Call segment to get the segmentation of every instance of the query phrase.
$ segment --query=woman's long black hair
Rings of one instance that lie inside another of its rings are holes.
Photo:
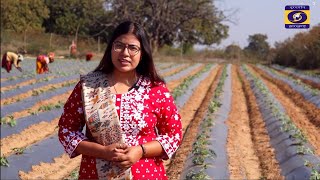
[[[96,69],[93,71],[99,71],[103,72],[107,74],[111,73],[114,69],[114,65],[113,65],[111,56],[112,46],[113,42],[121,35],[130,33],[136,36],[136,37],[140,42],[141,46],[141,50],[142,56],[140,61],[136,69],[137,73],[144,76],[149,78],[151,81],[153,85],[155,85],[159,82],[164,82],[164,81],[157,73],[154,65],[151,48],[149,41],[149,39],[145,31],[141,25],[137,23],[129,21],[125,21],[118,25],[115,29],[113,33],[106,49],[103,57]]]

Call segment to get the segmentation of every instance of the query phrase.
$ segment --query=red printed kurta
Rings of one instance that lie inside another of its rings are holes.
[[[165,85],[163,83],[158,86],[152,86],[149,79],[140,77],[134,88],[123,94],[111,95],[115,103],[125,143],[131,146],[136,146],[156,139],[162,146],[166,153],[163,157],[147,158],[142,158],[130,168],[134,179],[167,179],[162,160],[170,158],[180,145],[182,133],[181,118],[175,105],[173,99]],[[81,133],[85,123],[82,95],[81,97],[82,89],[81,82],[79,82],[70,96],[64,107],[64,112],[61,117],[59,123],[59,139],[68,154],[72,158],[78,155],[74,151],[79,143],[85,139],[92,139],[90,132],[87,128],[85,134]],[[94,157],[83,155],[80,168],[79,179],[98,179],[96,165],[96,160]]]

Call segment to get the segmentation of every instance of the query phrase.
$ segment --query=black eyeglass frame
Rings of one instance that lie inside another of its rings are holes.
[[[134,56],[138,54],[141,50],[141,48],[136,45],[130,44],[126,44],[119,41],[115,41],[113,42],[113,46],[112,48],[114,51],[119,53],[124,51],[127,47],[128,51],[128,52],[130,56]],[[116,49],[116,48],[117,45],[121,45],[123,47]],[[134,48],[136,49],[131,49]],[[130,48],[131,47],[133,48]]]

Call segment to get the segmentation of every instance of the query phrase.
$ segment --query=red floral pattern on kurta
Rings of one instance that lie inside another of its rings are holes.
[[[165,85],[162,83],[158,86],[152,86],[149,79],[140,77],[136,85],[136,88],[132,88],[129,92],[122,94],[112,95],[120,120],[121,127],[126,144],[130,146],[136,146],[154,140],[160,142],[166,153],[163,157],[147,158],[142,158],[130,168],[134,179],[167,179],[162,160],[170,158],[174,154],[181,142],[182,134],[181,118],[175,105],[172,97]],[[61,117],[59,123],[59,140],[71,158],[78,156],[74,151],[80,142],[85,139],[92,139],[90,131],[86,128],[86,134],[82,133],[85,122],[81,93],[82,91],[81,82],[79,82],[74,89],[64,107],[64,112]],[[98,179],[95,161],[94,157],[83,155],[79,173],[79,179]]]

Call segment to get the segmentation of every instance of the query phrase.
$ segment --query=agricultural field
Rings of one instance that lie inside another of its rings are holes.
[[[320,75],[306,74],[300,71],[279,66],[268,66],[256,64],[190,63],[157,62],[156,67],[158,71],[164,78],[174,98],[182,118],[183,130],[183,140],[179,149],[170,161],[165,161],[168,179],[291,179],[320,179]],[[63,110],[63,106],[79,79],[79,74],[85,74],[92,70],[98,65],[98,61],[66,60],[58,59],[49,66],[51,72],[47,74],[35,75],[35,59],[26,59],[23,63],[23,73],[19,72],[14,68],[10,74],[1,68],[1,179],[76,179],[80,163],[80,156],[73,159],[69,159],[58,140],[57,133],[58,121]]]

